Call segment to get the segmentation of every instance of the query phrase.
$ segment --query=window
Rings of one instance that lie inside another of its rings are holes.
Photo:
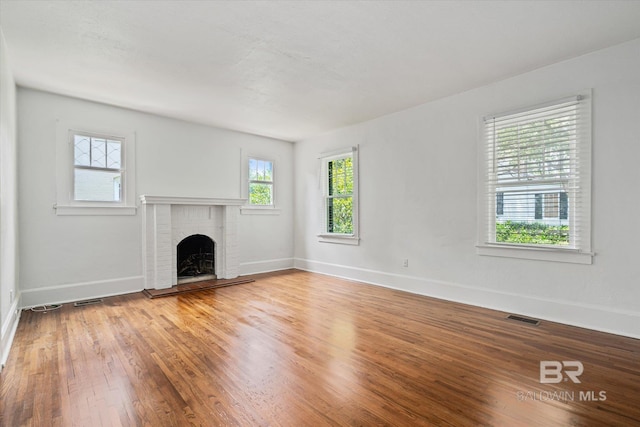
[[[240,182],[241,194],[248,200],[241,208],[241,214],[246,215],[278,215],[282,212],[277,206],[277,175],[276,171],[279,160],[276,155],[269,159],[265,153],[246,153],[241,150],[241,184]]]
[[[57,202],[55,206],[57,215],[136,215],[135,187],[135,132],[105,132],[98,130],[92,130],[79,126],[73,126],[68,123],[58,121],[56,135],[56,172]]]
[[[122,157],[123,139],[117,138],[92,136],[85,134],[73,134],[74,154],[74,200],[79,201],[121,202],[122,198],[122,188],[123,166]]]
[[[590,131],[590,96],[585,94],[535,107],[485,118],[484,129],[486,183],[484,200],[487,204],[483,217],[480,254],[510,256],[505,250],[535,249],[535,259],[565,260],[569,261],[571,257],[558,256],[558,251],[580,254],[574,262],[591,262],[590,245],[590,154],[591,150]],[[529,258],[521,252],[510,252],[513,256]],[[540,255],[541,250],[548,250],[549,256]],[[492,253],[491,249],[500,249],[499,253]]]
[[[535,196],[535,219],[540,219],[551,218],[555,219],[568,220],[568,197],[566,192],[562,192],[558,193],[543,193],[545,194],[537,193]]]
[[[249,174],[248,195],[249,193],[248,202],[249,204],[255,206],[274,206],[273,188],[274,180],[273,182],[274,173],[273,162],[259,159],[249,158],[249,164],[248,168]]]
[[[358,223],[357,210],[358,206],[357,193],[358,186],[357,147],[335,154],[323,156],[321,160],[322,171],[323,199],[322,231],[319,236],[321,241],[354,244],[358,244]]]

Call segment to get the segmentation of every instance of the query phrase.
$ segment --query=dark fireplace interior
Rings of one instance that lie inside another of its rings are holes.
[[[178,279],[190,278],[207,275],[215,275],[215,242],[207,236],[196,234],[185,238],[177,245],[177,273]]]

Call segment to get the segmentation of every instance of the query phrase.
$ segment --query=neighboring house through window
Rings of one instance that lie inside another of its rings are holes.
[[[492,255],[492,249],[500,249],[499,256],[510,256],[504,248],[509,248],[513,256],[527,258],[523,253],[515,255],[514,249],[537,249],[535,258],[555,260],[554,256],[541,256],[540,249],[565,250],[584,255],[578,262],[591,262],[590,230],[591,188],[590,93],[534,107],[487,117],[484,124],[486,157],[484,166],[486,174],[485,198],[487,202],[479,245],[481,254]]]

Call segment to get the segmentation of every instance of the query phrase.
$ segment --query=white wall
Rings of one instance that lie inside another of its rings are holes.
[[[136,132],[136,201],[139,195],[226,198],[241,198],[241,152],[264,150],[278,163],[278,204],[281,210],[279,215],[242,215],[240,219],[240,269],[242,274],[291,267],[293,254],[292,143],[204,126],[105,105],[27,89],[18,88],[19,167],[20,245],[20,282],[24,306],[81,299],[142,290],[142,249],[141,210],[134,216],[57,216],[53,206],[56,202],[56,121],[83,123],[89,128],[125,130]]]
[[[341,129],[297,143],[295,147],[296,172],[295,265],[300,268],[357,279],[418,293],[640,338],[640,293],[638,264],[640,260],[640,230],[638,226],[640,166],[640,39],[624,44],[540,69],[496,83],[364,123]],[[593,265],[584,265],[480,256],[476,253],[478,186],[479,121],[484,115],[559,98],[589,88],[593,90],[593,245],[596,254]],[[317,239],[321,201],[318,179],[318,154],[354,144],[360,144],[360,246],[319,243]],[[401,267],[404,258],[409,259],[409,268]]]
[[[16,90],[14,81],[9,67],[4,37],[0,28],[0,328],[0,368],[5,363],[18,320],[19,314],[18,270],[18,261],[17,257],[18,239],[17,165],[16,108]]]

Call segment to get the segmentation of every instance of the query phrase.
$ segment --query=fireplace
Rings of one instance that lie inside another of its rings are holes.
[[[204,280],[215,279],[215,242],[207,236],[199,234],[195,234],[187,237],[178,243],[176,250],[177,256],[177,280],[178,284]]]
[[[144,195],[140,197],[143,211],[142,220],[143,244],[143,269],[145,289],[166,289],[183,282],[182,279],[190,281],[207,280],[209,275],[219,279],[231,279],[239,276],[239,257],[238,226],[240,207],[245,203],[246,199],[224,199],[152,196]],[[192,236],[199,236],[195,240],[207,239],[209,245],[192,251],[188,266],[178,267],[178,245]]]

